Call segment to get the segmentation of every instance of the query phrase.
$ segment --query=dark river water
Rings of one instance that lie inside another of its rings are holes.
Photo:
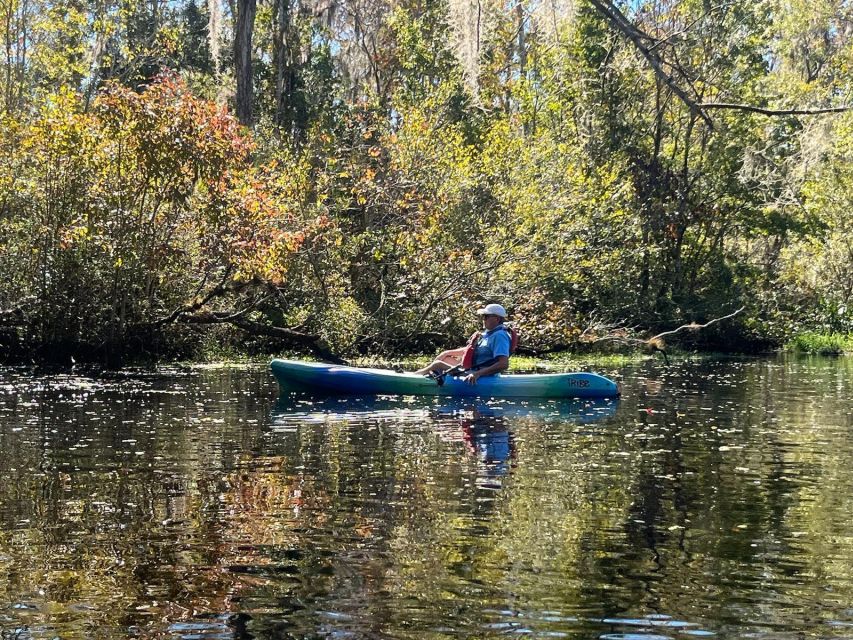
[[[0,371],[0,638],[599,638],[603,640],[659,640],[665,638],[853,638],[853,359],[783,358],[643,364],[605,373],[621,380],[625,397],[617,402],[483,402],[404,399],[338,400],[279,399],[274,381],[265,368],[166,370],[99,377],[41,376],[14,370]]]

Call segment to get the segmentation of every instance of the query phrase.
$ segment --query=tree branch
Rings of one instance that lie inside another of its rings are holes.
[[[705,109],[735,110],[751,112],[769,116],[802,115],[815,115],[833,113],[841,113],[853,110],[853,106],[845,106],[821,108],[802,108],[780,109],[770,109],[746,104],[732,103],[701,103],[696,106]]]
[[[693,114],[701,118],[713,130],[713,122],[707,112],[712,109],[745,111],[768,116],[807,115],[816,115],[832,113],[841,113],[853,110],[853,106],[846,106],[822,108],[806,108],[772,109],[747,104],[715,102],[701,102],[679,86],[674,77],[664,67],[668,65],[689,82],[687,74],[678,63],[672,64],[666,61],[658,54],[657,49],[672,38],[676,33],[664,39],[656,39],[640,29],[629,20],[611,0],[590,0],[590,2],[601,15],[605,17],[612,26],[630,40],[652,68],[655,74],[688,108]],[[683,31],[693,26],[694,22]]]
[[[700,16],[692,21],[685,27],[662,38],[658,39],[656,43],[651,48],[652,51],[670,42],[689,31],[703,20],[708,17],[717,10],[726,8],[732,5],[734,3],[723,3],[721,4],[710,8]]]
[[[248,319],[244,315],[245,311],[231,310],[223,311],[207,311],[183,315],[178,318],[178,322],[188,324],[230,324],[252,335],[263,335],[277,338],[281,338],[308,348],[317,356],[322,359],[337,364],[347,364],[345,360],[330,351],[319,335],[302,333],[289,328],[265,324]]]
[[[7,309],[0,309],[0,326],[19,326],[25,324],[25,319],[24,314],[26,308],[34,304],[38,299],[34,296],[30,296],[22,300],[14,307]]]
[[[694,331],[706,328],[718,322],[732,318],[739,314],[745,310],[745,305],[735,311],[725,316],[713,319],[704,324],[689,323],[682,325],[676,329],[660,333],[645,341],[649,343],[659,342],[666,336],[673,335],[683,330],[689,330]]]
[[[709,128],[713,129],[713,123],[711,119],[695,99],[688,95],[686,91],[680,87],[672,76],[664,68],[664,61],[654,49],[656,45],[656,39],[639,29],[609,0],[590,0],[590,2],[610,23],[614,27],[630,40],[641,54],[647,61],[659,79],[670,88],[689,109],[693,114],[703,119]],[[647,47],[646,42],[654,43]]]
[[[675,329],[659,333],[647,339],[640,338],[630,335],[631,329],[624,327],[593,325],[584,330],[578,341],[587,344],[596,344],[600,342],[616,342],[644,347],[653,353],[659,352],[667,363],[669,363],[668,356],[665,347],[664,337],[673,335],[686,330],[697,331],[708,327],[716,323],[732,318],[745,311],[745,305],[733,312],[718,318],[713,319],[703,324],[691,323],[682,325]],[[542,350],[523,349],[519,348],[518,352],[527,355],[537,355],[557,352],[568,349],[571,345],[557,344]],[[596,331],[607,330],[607,334],[600,337],[596,336]]]
[[[183,315],[196,312],[202,308],[214,298],[225,294],[229,289],[226,284],[232,272],[232,268],[230,267],[225,270],[219,283],[206,294],[202,297],[197,299],[194,303],[180,307],[174,310],[167,316],[156,321],[154,324],[158,326],[168,324],[177,320]],[[204,285],[207,278],[207,274],[205,274],[205,278],[199,287],[197,294]]]
[[[494,269],[518,243],[512,245],[488,261],[480,264],[469,270],[459,272],[450,278],[441,292],[431,298],[429,302],[405,338],[407,340],[420,333],[421,328],[437,304],[451,298],[467,285],[474,276]]]

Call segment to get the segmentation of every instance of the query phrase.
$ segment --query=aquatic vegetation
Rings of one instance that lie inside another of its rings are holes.
[[[848,334],[811,332],[806,332],[795,335],[787,344],[786,349],[804,353],[820,355],[840,355],[846,353],[853,353],[853,335]]]

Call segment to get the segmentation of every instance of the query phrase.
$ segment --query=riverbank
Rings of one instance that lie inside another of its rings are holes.
[[[509,371],[520,373],[538,372],[543,373],[590,369],[614,369],[651,360],[663,360],[662,356],[637,350],[627,353],[589,353],[583,354],[568,352],[538,356],[513,356],[510,360]],[[316,359],[297,352],[287,352],[260,356],[232,354],[215,360],[190,361],[179,363],[185,366],[207,368],[221,368],[266,365],[273,358],[312,361]],[[412,371],[423,367],[430,363],[433,355],[422,354],[396,357],[360,357],[347,360],[351,366]],[[716,352],[700,353],[696,352],[675,351],[668,356],[674,362],[689,360],[699,361],[724,359],[730,356]]]
[[[645,361],[666,360],[675,362],[687,360],[702,361],[779,353],[804,354],[832,356],[853,354],[853,335],[807,332],[796,336],[779,348],[769,349],[763,353],[726,353],[715,350],[690,350],[668,345],[665,359],[662,352],[651,353],[645,348],[625,348],[617,352],[568,351],[538,355],[514,355],[510,361],[510,372],[555,372],[590,369],[612,369]],[[81,370],[97,370],[112,371],[130,368],[180,367],[238,368],[243,366],[266,365],[273,358],[300,360],[318,360],[317,357],[298,350],[242,349],[233,344],[218,344],[210,343],[190,357],[161,356],[151,353],[141,353],[138,358],[115,362],[81,360],[70,355],[63,357],[47,356],[41,353],[33,354],[29,357],[21,353],[3,359],[2,365],[12,367],[33,367],[58,371]],[[435,353],[389,356],[358,356],[345,359],[351,366],[408,370],[412,371],[427,365]]]

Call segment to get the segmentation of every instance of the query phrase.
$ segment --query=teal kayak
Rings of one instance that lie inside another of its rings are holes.
[[[470,397],[521,398],[529,397],[544,398],[610,398],[619,396],[619,388],[615,382],[605,377],[592,373],[520,374],[500,374],[480,378],[476,385],[467,384],[460,378],[447,376],[441,386],[432,378],[412,373],[401,373],[389,370],[355,367],[274,359],[271,364],[272,371],[283,391],[303,391],[332,394],[365,395],[463,396]]]

